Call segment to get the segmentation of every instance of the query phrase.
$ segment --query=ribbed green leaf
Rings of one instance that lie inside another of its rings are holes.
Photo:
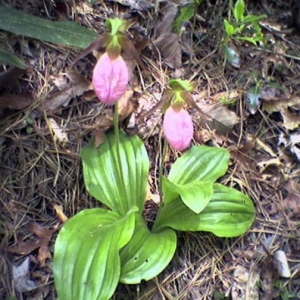
[[[175,252],[177,243],[177,237],[175,232],[170,228],[156,234],[150,232],[147,227],[144,220],[140,217],[137,221],[134,234],[131,240],[120,252],[121,260],[121,275],[120,282],[128,284],[137,284],[144,280],[150,280],[156,276],[164,270],[171,260]]]
[[[228,167],[230,155],[226,149],[222,148],[203,146],[194,146],[174,163],[168,176],[168,180],[162,180],[162,187],[165,204],[177,199],[179,192],[174,186],[174,185],[183,187],[198,182],[203,182],[214,183],[217,179],[225,174]],[[207,191],[203,190],[203,194],[206,194],[208,197],[212,187],[208,183]],[[197,209],[195,206],[195,211],[199,211],[204,208],[205,203]],[[201,196],[194,200],[199,204]]]
[[[12,53],[4,49],[0,49],[0,63],[7,64],[13,66],[15,66],[21,69],[26,69],[28,66],[18,57]]]
[[[237,0],[233,9],[233,14],[236,21],[240,21],[243,20],[245,11],[245,5],[244,0]]]
[[[255,218],[255,208],[250,198],[244,194],[234,189],[218,184],[214,184],[214,193],[212,198],[208,205],[198,214],[195,213],[188,208],[179,198],[165,205],[159,213],[153,228],[153,232],[159,232],[167,227],[182,231],[207,231],[212,232],[216,235],[222,237],[233,237],[241,235],[249,229]]]
[[[89,299],[96,300],[105,300],[110,298],[113,294],[119,281],[121,268],[119,250],[127,244],[133,235],[135,224],[135,212],[138,208],[134,207],[122,220],[116,213],[103,209],[93,209],[82,211],[66,223],[58,235],[55,246],[54,255],[54,267],[55,285],[60,300],[85,300]]]
[[[182,185],[170,182],[169,180],[162,176],[163,188],[163,192],[165,196],[164,200],[166,205],[167,204],[180,195],[181,199],[186,206],[196,213],[199,213],[207,206],[213,195],[213,188],[214,182],[204,182],[200,181]]]
[[[225,174],[227,170],[230,156],[229,152],[226,149],[222,148],[203,146],[194,146],[176,161],[173,165],[169,174],[168,178],[171,182],[181,184],[190,183],[195,181],[212,182],[216,181],[217,179]]]
[[[136,205],[142,214],[146,197],[147,187],[147,181],[149,169],[149,160],[143,142],[136,136],[129,136],[121,131],[120,136],[120,152],[121,166],[119,163],[116,144],[115,134],[111,132],[106,135],[104,143],[97,149],[91,145],[84,148],[81,153],[83,164],[83,171],[85,186],[91,195],[105,204],[113,210],[121,215],[126,215],[130,208]]]
[[[57,22],[34,16],[15,9],[0,5],[0,29],[16,34],[52,43],[67,46],[72,46],[80,48],[87,48],[91,43],[97,39],[98,34],[74,22],[69,21]]]

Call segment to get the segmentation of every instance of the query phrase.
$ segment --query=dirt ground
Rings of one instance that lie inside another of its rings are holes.
[[[170,25],[181,8],[193,1],[75,1],[6,0],[1,2],[34,15],[53,20],[74,20],[100,34],[105,30],[105,19],[117,16],[134,22],[128,33],[140,45],[141,55],[146,71],[135,67],[131,81],[130,110],[135,118],[131,117],[128,127],[143,138],[151,161],[150,192],[145,214],[155,215],[155,205],[151,205],[159,193],[157,178],[158,165],[162,157],[162,117],[159,111],[152,112],[142,123],[138,117],[148,111],[160,100],[170,78],[190,79],[195,85],[194,100],[207,115],[201,115],[193,108],[189,108],[195,127],[194,144],[221,145],[231,152],[231,165],[222,183],[236,188],[251,196],[257,210],[256,221],[246,234],[238,238],[219,238],[209,233],[180,233],[178,248],[172,262],[164,272],[152,280],[135,286],[119,285],[113,299],[117,300],[128,299],[192,299],[300,299],[300,128],[300,7],[288,1],[247,1],[247,12],[256,15],[267,15],[260,23],[265,40],[254,45],[244,40],[232,40],[229,45],[241,56],[239,66],[232,65],[226,58],[222,40],[225,34],[223,20],[232,17],[231,6],[233,1],[205,0],[198,6],[194,18],[183,24],[184,28],[180,36],[171,35]],[[0,289],[0,299],[56,299],[52,267],[53,250],[56,237],[66,217],[70,218],[83,209],[97,207],[101,205],[86,192],[83,182],[80,152],[100,125],[112,116],[112,109],[103,106],[96,98],[90,86],[91,76],[96,59],[92,53],[73,63],[82,50],[60,46],[0,31],[0,47],[12,49],[30,67],[24,71],[14,70],[9,74],[9,66],[0,64]],[[279,249],[286,255],[290,274],[284,277],[277,254]],[[181,154],[169,149],[166,163],[171,163]],[[25,273],[19,278],[15,270],[20,271],[20,263]],[[253,96],[253,91],[259,86],[259,96]]]

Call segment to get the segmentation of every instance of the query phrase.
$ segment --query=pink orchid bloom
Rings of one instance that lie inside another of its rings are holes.
[[[94,69],[93,74],[93,79],[92,79],[94,90],[96,94],[101,101],[106,104],[111,105],[115,104],[124,94],[127,88],[128,84],[129,77],[127,65],[120,54],[116,59],[112,60],[106,52],[99,58],[99,59]]]
[[[187,111],[183,109],[175,110],[171,107],[169,107],[166,112],[164,118],[163,124],[164,134],[168,142],[175,150],[182,151],[190,146],[194,131],[193,125],[192,118]]]

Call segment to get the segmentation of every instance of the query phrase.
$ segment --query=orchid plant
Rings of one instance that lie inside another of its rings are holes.
[[[149,161],[145,146],[138,136],[130,136],[119,130],[116,112],[115,117],[115,131],[110,131],[106,134],[104,143],[95,149],[93,141],[87,146],[83,148],[81,154],[85,186],[90,194],[106,207],[83,210],[73,217],[63,226],[56,240],[53,265],[56,289],[60,300],[105,300],[111,298],[119,282],[127,284],[137,284],[144,280],[150,280],[162,272],[171,261],[177,246],[177,231],[207,231],[221,237],[234,237],[244,234],[251,226],[255,217],[255,208],[249,197],[233,188],[217,183],[218,179],[226,173],[231,155],[225,148],[202,146],[193,146],[177,159],[168,174],[162,174],[160,180],[162,194],[158,213],[151,230],[144,218],[144,209],[147,191],[149,171]],[[193,133],[193,125],[191,117],[183,107],[188,100],[192,86],[186,81],[175,80],[170,82],[171,89],[164,94],[164,107],[165,117],[163,126],[166,138],[170,145],[179,151],[189,149]],[[112,59],[107,53],[102,55],[95,68],[93,81],[96,92],[99,80],[104,80],[103,89],[108,88],[109,92],[102,91],[97,94],[100,100],[106,103],[116,103],[121,94],[118,88],[124,81],[125,68],[118,55]],[[99,65],[105,65],[109,64],[108,72],[97,78]],[[177,135],[173,132],[172,126],[177,130]]]

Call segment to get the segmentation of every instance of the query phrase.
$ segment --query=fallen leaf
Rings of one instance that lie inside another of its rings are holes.
[[[67,144],[69,141],[68,139],[68,135],[63,128],[61,128],[53,118],[49,118],[47,121],[48,126],[51,131],[52,131],[54,140],[63,145]]]
[[[113,110],[109,110],[111,111],[107,111],[105,115],[101,115],[98,119],[93,126],[93,133],[92,133],[95,138],[95,147],[97,148],[103,143],[106,131],[114,126],[114,114]],[[136,103],[134,103],[131,99],[133,95],[133,91],[131,90],[127,90],[123,96],[122,96],[118,102],[118,108],[119,122],[121,123],[125,121],[136,109]]]
[[[234,125],[239,123],[240,119],[236,114],[236,113],[232,111],[226,106],[221,103],[212,103],[211,101],[207,100],[201,100],[197,102],[197,106],[206,114],[220,123],[227,127],[232,128]]]
[[[112,2],[116,2],[122,4],[122,5],[130,7],[131,10],[142,11],[146,11],[150,9],[155,7],[155,2],[152,2],[148,0],[113,0],[109,0]]]
[[[6,109],[19,110],[21,110],[27,107],[33,103],[34,99],[32,95],[28,92],[20,94],[12,94],[8,92],[6,92],[0,95],[0,112]]]
[[[246,95],[246,99],[247,107],[251,114],[255,114],[260,106],[261,102],[261,91],[260,87],[256,86],[252,88],[251,88],[249,92]]]
[[[229,90],[229,91],[217,93],[217,94],[211,96],[212,102],[215,103],[219,103],[223,101],[226,105],[226,103],[231,103],[236,101],[242,97],[242,91],[236,90]],[[197,98],[199,99],[207,97],[207,93],[203,94],[201,98]]]
[[[165,63],[171,68],[176,69],[180,67],[182,63],[182,54],[180,42],[180,37],[177,33],[172,33],[172,25],[174,21],[178,11],[177,6],[169,2],[161,12],[163,14],[163,18],[160,23],[159,21],[155,28],[156,32],[154,41],[153,42],[159,50],[163,58]]]
[[[250,266],[247,268],[241,265],[237,265],[234,267],[233,276],[233,283],[231,293],[232,300],[238,300],[242,299],[253,300],[259,299],[259,290],[257,284],[259,280],[259,272],[258,268],[254,266]]]
[[[275,262],[275,264],[278,270],[280,276],[286,278],[290,278],[291,276],[291,272],[288,263],[287,258],[285,252],[281,250],[277,250],[274,254]]]
[[[180,43],[180,38],[178,34],[172,33],[165,33],[155,40],[154,43],[160,51],[161,54],[164,59],[163,61],[171,68],[174,69],[180,68],[182,63],[182,55]]]
[[[288,211],[292,209],[298,216],[300,213],[300,184],[292,180],[290,180],[285,184],[284,189],[285,189],[289,192],[288,193],[286,197],[281,203],[281,207],[286,210]]]
[[[31,222],[24,229],[28,231],[36,236],[39,240],[28,240],[24,241],[20,234],[17,238],[17,244],[14,246],[10,246],[6,248],[10,252],[19,254],[26,255],[39,248],[38,255],[38,260],[41,266],[43,267],[47,258],[51,259],[51,254],[48,248],[49,243],[55,230],[50,230],[43,228],[37,223]]]
[[[68,217],[64,214],[62,205],[60,205],[54,204],[53,207],[59,220],[63,223],[66,223],[68,219]]]
[[[286,129],[291,130],[293,130],[299,128],[300,122],[300,116],[291,112],[288,108],[285,108],[280,111],[283,118],[283,125]]]
[[[238,51],[237,51],[235,47],[227,46],[225,48],[225,53],[227,61],[233,66],[237,68],[240,68],[241,62],[240,55]]]
[[[34,281],[31,280],[30,275],[30,269],[29,271],[30,262],[29,257],[26,257],[24,261],[20,264],[18,265],[13,263],[12,274],[14,285],[16,289],[17,290],[22,293],[31,291],[37,288],[38,287],[38,283]]]
[[[166,6],[162,9],[160,11],[161,15],[163,16],[161,21],[157,22],[155,28],[155,38],[159,38],[162,35],[166,33],[170,33],[172,30],[172,26],[176,16],[178,12],[178,8],[177,7],[174,3],[168,2]]]
[[[118,106],[119,122],[121,122],[125,120],[131,113],[135,111],[135,107],[132,101],[130,100],[133,94],[133,90],[127,90],[123,96],[122,96],[118,102]],[[95,125],[96,128],[109,128],[113,126],[114,124],[113,120],[114,116],[114,112],[112,111],[111,110],[111,114],[102,115]]]
[[[289,96],[282,88],[274,86],[269,86],[265,85],[261,87],[261,99],[263,99],[265,101],[271,101],[286,100]]]
[[[273,158],[266,161],[264,161],[257,163],[257,165],[260,169],[261,174],[266,168],[272,165],[274,165],[278,167],[282,165],[282,164],[281,160],[277,157],[278,158]]]
[[[6,89],[5,90],[9,89],[14,90],[17,88],[18,88],[19,83],[18,82],[19,78],[22,74],[26,73],[26,70],[15,67],[11,67],[13,68],[10,68],[4,72],[0,73],[0,90]]]
[[[299,113],[300,109],[299,105],[300,103],[300,97],[295,96],[285,99],[278,100],[264,101],[263,106],[263,110],[267,111],[268,113],[279,112],[280,112],[283,118],[283,124],[282,124],[286,129],[293,130],[299,127],[300,123],[300,117]]]
[[[298,131],[288,134],[280,133],[278,141],[278,145],[280,146],[283,145],[284,149],[288,149],[297,159],[299,162],[300,160],[300,151],[299,147],[300,141],[300,132],[296,132]]]
[[[59,90],[48,97],[43,104],[42,107],[43,110],[55,111],[62,106],[67,106],[70,100],[77,96],[81,95],[85,92],[92,89],[91,83],[83,76],[78,73],[74,72],[70,72],[66,73],[62,73],[57,76],[54,76],[54,82]]]
[[[109,128],[97,128],[93,130],[92,135],[93,137],[94,135],[94,147],[97,148],[103,143],[105,138],[105,134],[108,129]]]
[[[33,222],[28,224],[28,230],[32,232],[34,234],[39,238],[39,247],[38,260],[41,266],[43,267],[47,258],[51,259],[51,254],[49,250],[48,245],[50,241],[55,230],[49,230],[42,227],[38,224]]]

